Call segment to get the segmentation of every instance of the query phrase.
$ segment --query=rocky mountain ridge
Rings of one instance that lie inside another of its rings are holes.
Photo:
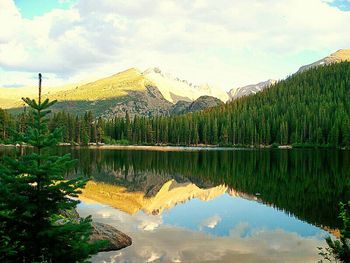
[[[344,61],[350,61],[350,49],[341,49],[333,53],[328,56],[313,63],[300,67],[297,73],[302,72],[311,68],[319,66],[328,65],[334,63],[338,63]]]

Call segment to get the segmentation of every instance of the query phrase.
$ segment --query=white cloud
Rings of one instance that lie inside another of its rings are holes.
[[[350,12],[343,12],[322,0],[267,0],[235,1],[219,0],[215,1],[205,0],[188,1],[180,0],[153,1],[149,0],[135,1],[112,0],[96,1],[89,0],[79,1],[68,10],[54,10],[32,20],[23,19],[11,0],[1,0],[0,5],[0,25],[8,25],[0,27],[0,66],[3,70],[2,74],[21,72],[28,74],[40,72],[54,74],[56,80],[47,83],[82,81],[87,78],[99,77],[115,73],[129,67],[136,67],[143,69],[153,66],[157,66],[178,76],[194,82],[206,82],[229,89],[234,85],[240,85],[272,78],[280,78],[297,70],[301,63],[307,63],[340,48],[350,47],[350,34],[346,34],[345,27],[350,24]],[[23,83],[29,84],[33,80],[23,78]],[[6,79],[11,82],[11,77],[0,77],[0,81]],[[1,82],[0,86],[11,83]]]
[[[213,216],[208,218],[204,220],[203,221],[200,226],[200,229],[202,229],[202,227],[206,227],[209,228],[214,229],[221,220],[221,217],[217,215],[215,215]]]

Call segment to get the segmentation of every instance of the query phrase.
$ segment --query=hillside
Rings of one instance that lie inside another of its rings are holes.
[[[157,134],[157,138],[151,136],[137,137],[138,131],[134,137],[127,138],[131,141],[136,138],[136,142],[147,143],[196,144],[249,145],[269,145],[273,143],[284,144],[306,144],[350,147],[350,62],[343,62],[322,67],[313,67],[308,70],[291,76],[285,80],[279,82],[269,88],[252,96],[244,97],[227,104],[202,111],[170,118],[156,119],[151,118],[137,126],[142,131]],[[133,130],[130,135],[134,134]]]

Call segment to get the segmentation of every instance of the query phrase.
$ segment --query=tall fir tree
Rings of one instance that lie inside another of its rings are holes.
[[[92,229],[90,217],[80,219],[63,216],[63,211],[69,211],[74,210],[79,201],[76,200],[81,188],[85,186],[86,180],[81,178],[66,180],[64,176],[66,169],[74,164],[69,155],[59,156],[50,155],[50,149],[59,142],[63,130],[57,129],[49,133],[47,124],[48,120],[47,116],[50,112],[49,108],[57,101],[41,100],[41,74],[39,74],[39,97],[38,101],[27,98],[23,99],[31,108],[35,123],[28,127],[24,140],[33,147],[31,153],[14,158],[5,157],[0,166],[0,262],[85,262],[93,254],[97,253],[101,246],[105,245],[104,242],[89,242]]]

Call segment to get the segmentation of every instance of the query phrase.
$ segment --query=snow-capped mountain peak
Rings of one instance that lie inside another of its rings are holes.
[[[175,103],[181,100],[189,101],[193,101],[202,96],[207,95],[212,96],[218,98],[223,101],[228,101],[228,96],[225,92],[218,89],[212,87],[207,84],[201,85],[196,85],[186,80],[175,77],[168,73],[163,72],[163,71],[156,67],[154,68],[150,68],[146,70],[141,74],[147,79],[157,87],[164,97],[167,100],[173,103]]]
[[[248,96],[254,94],[263,90],[273,85],[278,81],[270,79],[269,80],[255,84],[253,84],[245,86],[232,89],[228,92],[228,94],[231,100],[234,100],[244,96]]]

